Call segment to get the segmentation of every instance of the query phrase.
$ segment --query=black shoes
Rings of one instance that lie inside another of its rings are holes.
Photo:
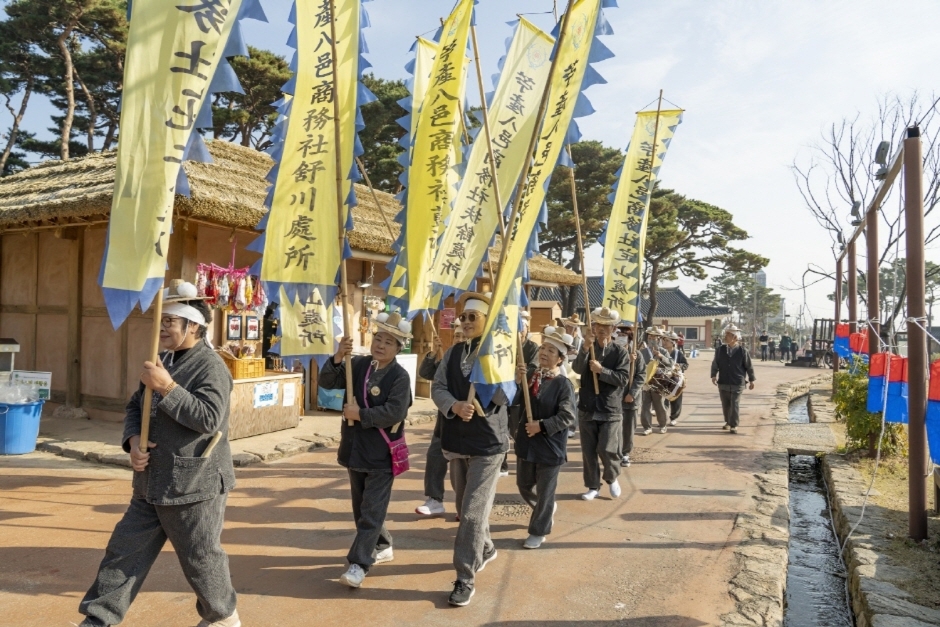
[[[461,607],[468,605],[474,593],[474,584],[457,579],[454,583],[454,588],[450,596],[448,601],[450,605]]]

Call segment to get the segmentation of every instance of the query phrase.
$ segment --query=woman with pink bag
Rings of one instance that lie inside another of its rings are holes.
[[[350,480],[353,511],[357,534],[347,556],[348,569],[340,578],[341,582],[353,588],[359,588],[372,565],[393,561],[392,538],[385,526],[394,477],[407,469],[407,449],[404,438],[403,422],[412,403],[411,387],[408,373],[395,359],[411,336],[411,325],[397,313],[382,313],[377,317],[369,356],[352,357],[354,402],[345,398],[338,462],[347,469]],[[352,354],[353,338],[345,337],[333,357],[320,369],[318,384],[326,389],[343,389],[346,385],[345,356]]]

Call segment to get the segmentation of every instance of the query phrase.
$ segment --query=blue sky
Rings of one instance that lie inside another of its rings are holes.
[[[597,66],[609,84],[593,86],[587,93],[597,112],[579,121],[584,137],[623,148],[633,127],[635,111],[654,100],[662,87],[666,98],[687,110],[661,174],[664,186],[731,211],[753,238],[743,245],[772,259],[767,271],[769,286],[781,288],[797,285],[809,261],[833,267],[829,236],[816,225],[803,205],[789,168],[794,159],[804,159],[826,125],[860,112],[864,118],[874,114],[878,97],[890,92],[905,94],[917,89],[928,99],[936,87],[940,55],[933,25],[940,23],[940,3],[930,0],[899,0],[889,3],[870,0],[681,0],[655,1],[619,0],[620,7],[605,12],[616,33],[604,40],[617,56]],[[366,33],[375,74],[385,78],[402,78],[414,36],[434,30],[452,6],[452,0],[376,0],[367,5],[373,26]],[[548,30],[552,25],[552,0],[481,0],[476,12],[484,73],[488,83],[511,30],[506,24],[518,13],[541,12],[527,17]],[[246,20],[246,38],[250,44],[286,54],[288,0],[261,0],[270,19],[268,25]],[[825,297],[832,287],[827,285],[808,290],[807,304],[812,315],[831,316],[831,306]],[[33,131],[48,127],[48,112],[38,107],[31,110],[25,125]],[[803,301],[803,292],[785,292],[789,314]],[[600,251],[589,251],[589,273],[601,273]],[[704,287],[685,279],[679,283],[691,295]],[[928,251],[928,258],[939,261],[936,251]]]

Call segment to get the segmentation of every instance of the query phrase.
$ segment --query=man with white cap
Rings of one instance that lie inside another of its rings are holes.
[[[521,495],[533,509],[528,528],[529,535],[522,546],[528,549],[538,549],[551,532],[553,524],[553,515],[556,509],[555,494],[560,469],[567,461],[567,429],[575,420],[575,395],[572,383],[561,372],[560,367],[566,360],[573,337],[554,327],[545,327],[538,353],[538,369],[529,376],[524,363],[517,367],[517,382],[521,385],[513,405],[525,410],[522,385],[528,385],[532,415],[531,423],[523,415],[515,434],[515,451],[517,455],[517,486]]]
[[[739,409],[740,397],[746,385],[746,377],[749,382],[749,389],[754,390],[756,379],[750,355],[745,347],[740,344],[741,330],[732,323],[723,330],[724,342],[716,351],[711,367],[711,381],[718,387],[725,423],[723,429],[730,429],[730,433],[736,433],[739,425]]]
[[[529,338],[530,324],[531,317],[529,311],[524,310],[520,311],[520,335],[522,342],[522,358],[527,370],[527,377],[531,377],[538,368],[538,357],[539,345]],[[510,438],[514,437],[523,412],[519,405],[514,404],[508,408],[509,424],[509,430]],[[508,451],[500,470],[500,477],[509,475]]]
[[[667,430],[668,418],[665,398],[656,390],[647,385],[643,389],[641,415],[640,417],[644,435],[650,435],[652,431],[652,414],[655,410],[660,433],[666,434]],[[665,332],[657,327],[646,329],[647,340],[646,346],[640,351],[649,369],[654,361],[664,368],[670,368],[674,363],[660,343]]]
[[[679,340],[679,335],[674,332],[668,332],[662,339],[662,346],[674,364],[678,366],[684,374],[689,368],[689,363],[682,349],[678,344]],[[669,411],[669,426],[676,426],[681,415],[683,395],[679,395],[675,400],[668,401]]]
[[[184,573],[197,598],[196,609],[202,619],[198,627],[237,627],[241,625],[236,608],[236,594],[231,582],[228,558],[220,543],[228,492],[234,488],[235,478],[228,438],[230,394],[234,385],[227,367],[210,346],[205,334],[212,317],[204,297],[199,297],[195,285],[175,279],[165,293],[160,335],[161,358],[155,363],[144,362],[140,385],[126,407],[122,443],[133,467],[133,494],[127,510],[113,532],[94,582],[81,602],[79,611],[86,616],[80,627],[99,627],[120,624],[167,540],[172,543]],[[140,452],[142,401],[146,387],[153,392],[147,452]]]
[[[500,466],[509,447],[507,407],[509,400],[502,391],[497,391],[490,403],[483,408],[475,396],[471,397],[470,375],[478,356],[477,352],[490,308],[490,295],[465,291],[458,300],[459,319],[466,341],[453,346],[446,351],[432,384],[432,398],[443,418],[441,440],[444,455],[450,462],[451,481],[456,493],[457,512],[460,520],[455,543],[453,562],[458,575],[448,602],[456,606],[466,606],[475,592],[475,575],[498,555],[490,535],[489,518],[495,496]]]
[[[598,495],[602,476],[600,466],[603,465],[603,479],[609,486],[611,497],[618,498],[622,492],[617,479],[620,473],[623,410],[622,401],[630,373],[630,355],[627,350],[613,342],[613,332],[621,317],[617,311],[604,307],[593,310],[591,331],[585,334],[584,343],[573,364],[573,370],[581,376],[581,386],[578,405],[580,438],[583,458],[583,475],[585,486],[588,490],[582,496],[582,500],[593,500]],[[594,386],[595,374],[598,390]]]
[[[408,372],[395,360],[405,344],[411,337],[411,324],[397,312],[383,313],[377,316],[369,355],[352,357],[353,399],[345,399],[337,462],[348,470],[356,537],[347,554],[348,569],[340,578],[341,582],[353,588],[359,588],[372,565],[393,561],[393,542],[385,523],[394,477],[390,446],[404,437],[403,424],[412,401]],[[353,351],[353,338],[345,337],[336,353],[320,370],[318,384],[325,389],[344,389],[346,385],[346,357]]]

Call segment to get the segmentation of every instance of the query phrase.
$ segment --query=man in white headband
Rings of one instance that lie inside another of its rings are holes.
[[[112,534],[96,578],[80,605],[79,611],[86,616],[80,627],[99,627],[120,624],[168,538],[172,543],[184,572],[197,597],[196,609],[202,619],[199,627],[237,627],[241,625],[236,608],[236,594],[230,579],[228,558],[220,542],[227,496],[236,483],[227,435],[229,426],[229,404],[233,383],[227,367],[207,343],[206,332],[212,314],[192,284],[174,281],[168,290],[161,319],[160,346],[165,352],[157,363],[144,362],[140,386],[127,404],[122,445],[129,452],[133,471],[133,494],[127,510]],[[139,452],[142,400],[146,386],[153,391],[150,429],[146,453]]]

